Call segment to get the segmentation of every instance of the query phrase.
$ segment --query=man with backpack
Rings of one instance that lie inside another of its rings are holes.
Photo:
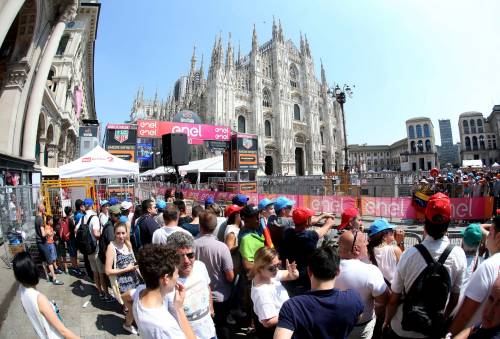
[[[147,199],[143,201],[141,206],[143,211],[143,215],[137,220],[136,225],[139,229],[140,241],[139,247],[147,244],[151,244],[152,242],[153,233],[161,227],[156,220],[157,210],[155,202],[151,199]]]
[[[426,236],[422,243],[405,251],[401,257],[391,286],[392,292],[386,312],[384,329],[388,334],[388,338],[442,338],[446,334],[448,325],[448,317],[456,305],[458,300],[467,264],[465,254],[462,248],[451,245],[446,233],[451,219],[451,206],[449,198],[441,193],[436,193],[429,199],[425,212],[425,220],[424,231]]]
[[[101,226],[97,214],[93,209],[94,201],[90,198],[86,198],[83,202],[85,209],[85,215],[81,218],[79,223],[76,227],[76,238],[78,250],[89,257],[88,258],[92,272],[93,272],[94,282],[99,293],[100,298],[105,301],[111,300],[107,292],[107,285],[106,281],[101,279],[100,272],[104,272],[104,268],[98,258],[98,241],[101,235]]]

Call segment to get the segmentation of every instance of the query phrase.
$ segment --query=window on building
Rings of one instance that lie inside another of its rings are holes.
[[[429,139],[428,138],[425,142],[425,146],[426,152],[430,152],[432,151],[431,147],[431,143]]]
[[[492,140],[492,145],[493,149],[497,149],[496,140]]]
[[[50,91],[55,92],[57,87],[57,82],[52,78],[55,76],[55,72],[52,68],[49,72],[47,79],[47,86],[52,90]]]
[[[323,130],[320,131],[321,145],[324,145],[324,135]]]
[[[408,131],[409,137],[410,139],[414,139],[415,137],[415,133],[414,128],[411,124],[408,129],[409,129]]]
[[[470,129],[472,134],[476,133],[476,129],[475,122],[472,118],[472,120],[470,120]]]
[[[65,51],[70,38],[68,34],[62,36],[57,49],[56,54],[56,55],[60,56],[64,54]]]
[[[463,120],[463,126],[464,134],[468,134],[470,133],[468,121],[467,120]]]
[[[239,116],[238,119],[238,132],[241,133],[246,133],[246,121],[244,117],[243,116]]]
[[[430,129],[428,124],[425,124],[423,125],[424,129],[424,136],[425,138],[429,138],[430,136]]]
[[[474,150],[478,150],[478,141],[476,136],[473,136],[472,139],[472,149]]]
[[[291,87],[296,88],[298,87],[298,72],[295,66],[296,65],[291,65],[289,70],[290,82]]]
[[[324,120],[323,111],[323,110],[320,106],[319,109],[319,120],[322,121]]]
[[[485,150],[485,140],[483,135],[480,135],[479,140],[479,147],[481,150]]]
[[[422,126],[420,125],[416,125],[416,130],[417,138],[421,138],[423,137],[422,130]]]
[[[271,107],[272,105],[271,98],[271,94],[269,90],[270,89],[265,88],[263,91],[263,98],[262,105],[265,107]]]
[[[410,147],[411,153],[416,153],[416,146],[415,141],[411,141]]]
[[[478,133],[484,133],[482,119],[477,119],[477,125]]]
[[[300,121],[301,119],[300,108],[298,104],[294,104],[294,119]]]
[[[417,144],[417,148],[419,153],[422,153],[424,150],[424,146],[422,140],[419,140]]]
[[[269,120],[266,120],[265,123],[265,136],[267,137],[271,137],[271,124]]]
[[[466,136],[468,137],[465,137],[465,145],[466,151],[470,151],[471,149],[471,142],[470,137]]]

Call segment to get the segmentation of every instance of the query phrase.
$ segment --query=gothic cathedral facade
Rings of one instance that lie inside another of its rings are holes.
[[[141,119],[171,120],[176,113],[182,110],[190,110],[198,113],[203,123],[208,124],[230,126],[233,131],[258,135],[259,147],[259,173],[269,175],[317,175],[342,169],[344,140],[340,105],[327,94],[328,88],[324,67],[321,63],[321,80],[316,79],[314,65],[307,37],[300,37],[300,49],[290,40],[285,40],[281,25],[273,22],[272,39],[262,45],[258,44],[257,31],[253,28],[252,47],[250,54],[241,56],[239,48],[235,59],[230,34],[225,54],[221,37],[215,40],[207,77],[205,78],[202,56],[201,65],[197,69],[195,51],[193,53],[189,75],[180,77],[175,83],[173,91],[165,101],[159,100],[156,93],[154,100],[144,100],[143,90],[139,91],[134,101],[131,113],[131,122]],[[191,160],[214,156],[206,147],[192,147]]]

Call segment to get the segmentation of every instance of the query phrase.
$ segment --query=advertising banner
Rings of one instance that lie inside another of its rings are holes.
[[[142,160],[146,161],[151,159],[153,155],[153,145],[150,143],[138,143],[137,146],[137,154],[138,160]]]
[[[412,204],[412,198],[408,197],[398,198],[387,198],[365,197],[361,197],[361,211],[362,215],[383,217],[387,218],[391,217],[395,218],[410,219],[416,219],[417,211]],[[472,198],[451,198],[452,220],[480,220],[489,218],[492,214],[493,208],[493,197],[476,197]]]
[[[108,127],[106,130],[106,149],[124,149],[119,147],[113,147],[116,146],[122,146],[124,145],[135,146],[137,142],[137,129],[128,128],[114,129],[108,128],[111,127],[123,127],[128,125],[122,124],[118,125],[108,125]]]
[[[79,137],[92,137],[97,138],[98,136],[98,126],[80,126],[79,131]]]
[[[109,153],[121,159],[128,161],[135,162],[135,150],[133,149],[112,149],[107,151],[109,152]]]
[[[258,144],[258,140],[256,135],[244,134],[237,134],[237,145],[239,165],[239,170],[245,170],[258,169],[258,150],[257,146]]]
[[[230,141],[231,129],[226,126],[220,126],[197,124],[174,122],[151,120],[138,120],[137,122],[138,130],[137,128],[138,137],[143,138],[161,138],[163,134],[174,133],[185,133],[188,137],[188,144],[202,144],[207,140]]]

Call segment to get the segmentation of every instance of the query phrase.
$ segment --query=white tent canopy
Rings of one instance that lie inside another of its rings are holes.
[[[193,161],[187,165],[178,167],[180,173],[184,172],[189,173],[224,173],[223,164],[223,156],[217,156],[215,157]]]
[[[497,168],[500,167],[500,163],[499,165],[496,161],[491,167],[493,168]]]
[[[467,168],[465,167],[482,168],[483,166],[482,160],[462,160],[462,167]]]
[[[139,164],[121,159],[109,153],[99,146],[96,146],[94,149],[80,158],[74,161],[64,165],[59,168],[59,174],[60,178],[71,178],[94,177],[122,177],[139,174]]]

